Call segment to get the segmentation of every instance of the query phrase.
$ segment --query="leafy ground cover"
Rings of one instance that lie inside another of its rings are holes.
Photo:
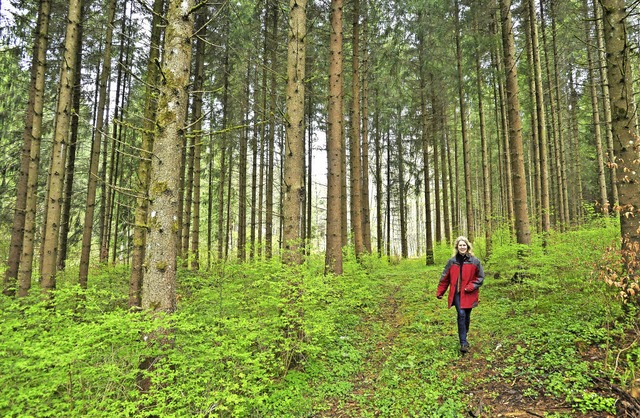
[[[342,277],[324,277],[321,258],[311,258],[303,268],[289,269],[276,262],[219,265],[212,272],[180,272],[179,312],[164,319],[126,310],[128,271],[123,267],[104,270],[90,278],[91,287],[83,293],[75,286],[73,269],[67,269],[53,300],[44,300],[37,293],[19,301],[2,296],[0,308],[0,415],[9,417],[144,416],[271,417],[589,417],[638,416],[640,409],[635,398],[640,358],[636,313],[632,306],[623,306],[593,271],[605,249],[615,238],[616,226],[595,226],[578,231],[555,234],[523,251],[499,232],[495,234],[493,256],[484,263],[487,276],[479,307],[473,311],[470,334],[471,350],[466,356],[459,354],[454,311],[435,298],[435,286],[451,248],[437,247],[435,266],[425,266],[423,260],[389,260],[367,257],[358,264],[349,253]],[[296,314],[306,333],[303,342],[282,332]],[[294,304],[284,298],[292,276],[301,284],[301,296]],[[144,338],[159,329],[171,330],[170,340],[155,344]],[[147,392],[138,389],[144,377],[153,383]],[[484,259],[483,242],[477,241],[476,254]],[[148,359],[154,359],[152,368],[139,367]]]

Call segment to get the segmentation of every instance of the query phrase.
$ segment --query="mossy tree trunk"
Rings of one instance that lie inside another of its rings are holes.
[[[161,70],[162,80],[160,85],[156,123],[156,135],[152,160],[149,195],[150,205],[147,258],[142,295],[142,307],[149,310],[171,312],[176,309],[176,272],[179,232],[177,222],[177,215],[181,157],[185,131],[186,111],[188,104],[187,88],[190,78],[193,23],[193,0],[173,0],[169,4],[166,18],[167,22],[164,45],[165,57]]]

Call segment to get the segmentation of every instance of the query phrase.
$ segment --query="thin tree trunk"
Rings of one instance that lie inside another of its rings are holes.
[[[600,84],[602,89],[604,114],[605,118],[605,127],[607,146],[607,166],[609,170],[609,179],[611,190],[611,202],[615,207],[619,202],[617,180],[617,167],[613,162],[615,161],[614,146],[612,128],[612,114],[609,89],[609,83],[607,71],[607,62],[605,50],[603,27],[602,12],[600,4],[597,0],[592,0],[595,24],[596,24],[597,57],[600,79]],[[616,212],[617,216],[620,213]]]
[[[119,154],[118,150],[121,143],[120,139],[122,127],[119,121],[122,119],[125,96],[125,75],[121,64],[124,60],[126,31],[126,7],[127,3],[125,3],[125,10],[123,10],[120,31],[120,51],[117,68],[118,67],[114,108],[112,135],[111,138],[105,135],[105,159],[103,167],[103,189],[102,203],[103,207],[101,223],[100,258],[100,263],[108,263],[109,257],[109,250],[112,233],[113,213],[115,205],[115,187],[117,175],[117,158]],[[106,153],[107,149],[106,143],[106,139],[110,139],[112,143],[107,167]]]
[[[208,9],[205,5],[199,12],[197,16],[197,37],[195,66],[194,103],[193,117],[194,123],[193,129],[194,135],[193,164],[193,187],[191,237],[191,270],[197,270],[201,267],[199,258],[200,254],[200,220],[201,186],[202,145],[203,137],[202,132],[203,122],[202,107],[204,91],[204,59],[206,52],[206,42],[207,28],[206,21]]]
[[[559,171],[560,173],[561,195],[562,212],[564,215],[564,225],[566,226],[570,224],[569,213],[568,191],[567,182],[567,170],[565,144],[561,101],[562,93],[560,74],[558,67],[558,63],[561,58],[558,52],[557,41],[557,14],[556,10],[557,6],[557,2],[550,1],[551,13],[552,35],[553,69],[555,97],[557,113],[558,133],[558,142],[560,161]]]
[[[325,273],[342,274],[342,192],[342,182],[343,128],[343,104],[342,100],[343,88],[343,0],[331,0],[331,25],[330,40],[329,91],[327,157],[328,164],[327,183],[327,212],[326,237]]]
[[[448,151],[448,140],[445,104],[442,102],[438,102],[438,112],[440,127],[439,141],[441,148],[440,156],[441,162],[440,166],[441,168],[442,192],[442,217],[444,229],[444,238],[447,243],[451,242],[451,236],[450,207],[450,197],[448,185],[450,182],[449,170],[447,160],[450,153]]]
[[[485,244],[486,252],[485,256],[487,259],[490,257],[492,249],[492,234],[493,230],[492,221],[493,212],[491,198],[491,184],[492,186],[491,178],[490,159],[488,141],[486,136],[485,117],[483,103],[483,80],[480,63],[480,53],[476,50],[476,73],[478,104],[478,112],[480,132],[482,164],[482,175],[484,180],[483,187],[484,218],[485,230]]]
[[[96,123],[93,142],[91,149],[91,153],[87,191],[87,200],[85,212],[81,255],[80,264],[79,281],[81,287],[86,288],[87,282],[95,206],[98,177],[98,170],[104,125],[105,117],[105,108],[108,101],[108,92],[107,88],[108,82],[111,72],[111,52],[113,28],[115,13],[116,2],[113,0],[109,2],[107,13],[107,25],[105,37],[105,45],[102,68],[100,74],[99,90]]]
[[[237,256],[238,260],[242,262],[246,261],[246,240],[247,230],[246,220],[247,178],[248,137],[249,131],[249,103],[251,72],[251,59],[248,59],[245,91],[245,95],[243,99],[243,117],[245,121],[240,138],[238,190],[238,229]]]
[[[527,196],[522,137],[522,130],[520,116],[520,108],[518,96],[517,69],[516,65],[515,46],[510,8],[511,4],[510,0],[500,0],[502,19],[502,29],[504,61],[506,71],[506,86],[509,120],[509,140],[511,160],[513,164],[511,175],[513,180],[515,224],[516,237],[519,244],[531,244],[531,237],[527,203]]]
[[[65,172],[63,199],[61,215],[60,234],[60,240],[57,264],[57,269],[61,271],[65,270],[67,256],[68,244],[69,225],[71,214],[71,203],[73,192],[74,175],[79,125],[79,118],[81,102],[81,83],[82,63],[83,25],[80,23],[78,32],[77,61],[74,78],[76,80],[73,91],[73,108],[71,120],[71,130]]]
[[[378,91],[376,88],[375,93],[374,127],[375,131],[374,139],[375,153],[376,158],[375,163],[376,202],[376,241],[378,256],[382,258],[383,252],[383,226],[384,222],[383,215],[383,194],[382,159],[383,151],[381,142],[380,111]]]
[[[386,179],[386,191],[387,189],[385,211],[386,215],[386,254],[389,261],[391,257],[391,244],[392,240],[391,233],[391,224],[392,220],[391,209],[391,167],[389,163],[392,157],[391,152],[391,142],[389,128],[387,128],[386,139],[387,162]]]
[[[596,76],[594,67],[594,63],[592,51],[589,45],[591,45],[591,26],[588,18],[587,5],[588,0],[585,0],[583,9],[585,16],[585,38],[587,45],[587,55],[588,75],[589,89],[592,107],[593,129],[594,137],[596,148],[596,156],[598,171],[598,188],[600,195],[600,210],[603,215],[607,216],[609,212],[609,204],[607,196],[607,187],[605,171],[604,154],[602,140],[600,118],[599,101],[596,84]]]
[[[356,257],[358,260],[364,251],[364,242],[362,226],[362,172],[360,140],[361,131],[360,98],[360,70],[359,49],[360,13],[359,0],[354,0],[353,23],[352,60],[352,99],[350,149],[350,200],[351,228],[353,235],[354,249]]]
[[[529,88],[531,128],[530,159],[531,164],[529,168],[530,187],[533,192],[531,197],[532,213],[535,224],[535,232],[539,233],[543,231],[541,183],[540,145],[538,129],[539,123],[537,113],[538,102],[536,95],[536,74],[534,52],[532,36],[532,25],[529,13],[532,2],[528,1],[529,11],[525,13],[526,43],[526,47],[528,59],[528,68],[527,79]]]
[[[575,174],[575,179],[572,183],[575,189],[572,199],[575,207],[575,218],[579,226],[584,222],[583,197],[583,189],[582,170],[580,154],[580,148],[579,133],[580,133],[578,117],[578,105],[579,97],[575,87],[576,85],[572,72],[569,72],[569,83],[571,87],[570,98],[570,130],[573,134],[571,135],[572,141],[573,155],[569,158],[573,163],[573,171]],[[607,131],[610,128],[606,127]]]
[[[136,186],[137,191],[132,254],[131,272],[129,290],[129,307],[141,307],[141,294],[143,278],[143,267],[145,256],[147,238],[149,197],[148,199],[150,176],[151,160],[153,149],[155,124],[157,104],[156,95],[159,71],[156,63],[160,56],[160,42],[162,34],[161,18],[164,8],[164,0],[154,0],[149,55],[147,59],[147,69],[144,117],[144,128],[138,166],[138,174],[137,178],[139,182]]]
[[[429,75],[429,82],[431,86],[430,92],[433,122],[433,140],[432,144],[433,154],[433,168],[434,200],[436,216],[435,225],[435,242],[438,243],[442,242],[442,227],[443,207],[442,203],[444,200],[440,194],[440,187],[441,169],[443,169],[444,158],[441,161],[441,156],[444,157],[444,153],[439,151],[442,144],[441,138],[444,133],[443,125],[442,102],[437,96],[435,82],[432,72]]]
[[[368,82],[369,72],[369,50],[368,41],[369,37],[368,26],[368,11],[367,0],[364,0],[363,27],[363,45],[362,52],[363,56],[362,71],[362,194],[362,227],[364,250],[368,253],[372,253],[371,236],[370,211],[369,174],[369,86]]]
[[[270,259],[273,254],[273,234],[274,178],[275,137],[276,123],[276,99],[277,81],[276,77],[277,71],[277,48],[278,26],[278,4],[272,0],[271,7],[272,21],[271,19],[272,28],[270,41],[271,63],[270,95],[269,108],[269,128],[267,140],[267,169],[265,215],[265,255],[266,259]]]
[[[61,213],[61,200],[63,189],[62,183],[64,175],[66,154],[65,149],[67,145],[71,112],[73,87],[77,54],[75,49],[79,46],[77,40],[82,8],[82,0],[70,0],[65,39],[64,54],[61,67],[59,96],[56,108],[56,127],[53,135],[52,156],[49,174],[48,187],[47,214],[43,239],[43,260],[40,271],[41,277],[41,287],[46,291],[54,289],[56,285],[57,261],[57,255],[59,239],[59,225]]]
[[[473,195],[471,181],[472,171],[471,173],[470,146],[467,131],[467,122],[463,72],[462,69],[462,53],[460,35],[460,20],[459,0],[455,0],[455,37],[457,60],[458,89],[459,97],[461,133],[462,137],[465,192],[467,231],[467,238],[472,242],[475,238],[475,234],[474,227],[475,223],[474,218]]]
[[[547,133],[546,126],[547,126],[544,102],[544,96],[540,55],[540,51],[538,39],[538,29],[535,10],[534,0],[528,0],[529,20],[531,31],[532,52],[534,72],[536,109],[538,147],[540,158],[540,185],[542,230],[546,235],[550,230],[550,214],[551,210],[550,205],[548,169]]]
[[[225,190],[227,171],[227,160],[228,136],[227,129],[230,110],[229,97],[229,92],[230,62],[229,57],[230,53],[229,38],[229,3],[221,6],[225,8],[224,15],[224,40],[223,77],[222,114],[222,132],[220,144],[220,161],[218,191],[217,224],[217,254],[218,260],[223,260],[226,234],[224,226],[225,204]]]
[[[419,65],[420,73],[421,123],[421,143],[423,162],[424,195],[425,199],[425,265],[434,265],[431,210],[430,187],[430,179],[429,144],[429,136],[435,137],[437,134],[435,118],[432,118],[432,129],[429,128],[426,92],[427,77],[424,70],[425,63],[424,48],[425,48],[423,36],[421,35],[418,40]],[[422,20],[421,14],[418,20]],[[432,110],[436,107],[432,104]],[[438,197],[436,194],[436,202]]]
[[[305,76],[306,0],[290,0],[289,21],[289,32],[287,76],[287,102],[286,139],[284,157],[284,180],[283,184],[284,192],[283,217],[284,230],[283,237],[283,261],[288,264],[293,265],[301,264],[303,260],[301,249],[302,225],[302,214],[305,209],[303,204],[305,195],[304,184],[304,111],[305,87],[304,80]]]
[[[401,132],[396,132],[396,144],[398,176],[398,186],[397,195],[399,203],[400,233],[401,255],[403,259],[408,258],[407,227],[406,214],[407,211],[406,204],[404,170],[404,157],[403,138]],[[398,108],[397,117],[398,125],[401,126],[401,112]],[[391,165],[390,159],[387,164]]]
[[[35,220],[37,197],[37,182],[41,143],[46,65],[46,53],[51,7],[51,2],[47,0],[41,0],[39,5],[38,20],[33,48],[29,94],[29,99],[25,116],[25,128],[23,132],[23,145],[21,159],[20,172],[17,185],[16,208],[14,213],[7,265],[4,278],[3,289],[4,294],[12,296],[16,293],[16,283],[19,296],[26,296],[31,286],[32,266],[34,248]]]

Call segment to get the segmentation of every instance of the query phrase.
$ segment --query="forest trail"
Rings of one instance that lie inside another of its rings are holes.
[[[364,340],[371,341],[371,348],[363,362],[363,368],[352,380],[352,389],[349,395],[331,401],[330,407],[320,417],[384,417],[407,416],[442,417],[455,415],[420,408],[418,399],[423,396],[433,401],[435,395],[438,403],[445,404],[448,396],[462,400],[466,405],[466,417],[575,417],[614,418],[611,413],[590,411],[582,413],[573,408],[564,398],[534,393],[529,383],[519,378],[506,378],[502,372],[508,367],[521,367],[506,361],[514,345],[496,339],[495,317],[488,326],[483,320],[501,314],[492,310],[492,304],[487,303],[473,311],[470,339],[472,347],[468,354],[461,354],[458,350],[454,311],[446,308],[446,302],[438,299],[414,279],[403,277],[392,280],[377,314],[366,317],[359,328]],[[616,388],[603,382],[595,389],[603,395],[615,397],[626,405],[637,403],[624,392],[616,393]],[[388,405],[395,403],[394,395],[417,398],[408,406],[396,411]],[[603,355],[592,348],[588,354],[593,361],[600,361]],[[617,416],[632,417],[636,414],[621,412]],[[431,351],[420,351],[417,347],[430,347]],[[431,281],[436,273],[429,273]],[[445,362],[436,360],[443,357]],[[395,390],[388,389],[395,385]]]

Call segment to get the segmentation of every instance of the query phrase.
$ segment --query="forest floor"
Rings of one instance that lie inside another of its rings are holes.
[[[594,377],[589,391],[603,398],[616,399],[616,413],[597,411],[598,407],[593,405],[582,413],[564,397],[552,395],[522,376],[507,376],[506,369],[525,369],[530,365],[514,363],[512,353],[520,348],[519,342],[498,337],[501,320],[494,317],[505,314],[494,310],[495,305],[490,302],[473,310],[470,335],[471,349],[466,355],[458,351],[454,309],[447,309],[445,299],[437,301],[434,295],[416,291],[415,283],[402,285],[391,279],[382,303],[376,314],[364,318],[358,329],[364,341],[371,341],[371,346],[363,361],[364,367],[352,380],[352,389],[349,395],[333,400],[321,417],[442,416],[461,416],[438,412],[422,412],[421,408],[403,407],[392,412],[380,408],[382,397],[404,396],[409,391],[425,391],[425,396],[431,396],[430,389],[420,385],[396,383],[395,391],[389,391],[391,374],[398,381],[433,378],[434,374],[416,370],[436,369],[436,379],[450,380],[457,389],[450,395],[466,404],[466,417],[591,417],[595,418],[614,417],[640,417],[640,403],[627,392],[609,380]],[[576,351],[580,361],[589,364],[590,370],[600,370],[607,354],[605,347],[580,346]],[[399,364],[398,357],[406,356],[406,352],[413,352],[417,358],[411,372]],[[407,350],[406,347],[422,347],[418,340],[439,339],[432,351]],[[443,403],[449,394],[440,391],[437,402]],[[433,359],[440,356],[447,358],[445,365]],[[624,338],[633,345],[635,339],[631,334]],[[480,323],[491,317],[489,324]],[[420,392],[409,396],[421,397]],[[420,322],[428,326],[416,326]],[[619,348],[626,342],[620,342]]]

